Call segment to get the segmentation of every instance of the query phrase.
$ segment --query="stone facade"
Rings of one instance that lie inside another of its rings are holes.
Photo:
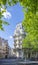
[[[9,53],[8,57],[11,58],[14,56],[14,49],[10,47],[9,48]]]
[[[4,58],[8,56],[9,46],[8,45],[8,41],[2,38],[0,38],[0,58]]]
[[[17,23],[16,30],[15,28],[13,39],[14,37],[14,47],[15,51],[14,49],[16,57],[20,57],[23,58],[23,54],[22,45],[22,41],[26,34],[24,31],[22,24],[23,23],[19,23],[18,25]]]

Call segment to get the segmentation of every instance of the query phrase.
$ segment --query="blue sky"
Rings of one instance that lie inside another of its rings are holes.
[[[9,22],[11,24],[7,26],[3,26],[5,30],[5,33],[4,31],[0,31],[0,37],[1,37],[8,40],[8,42],[11,48],[12,47],[13,47],[14,42],[13,44],[13,38],[10,38],[10,36],[13,36],[15,28],[18,23],[22,22],[22,21],[24,18],[24,14],[22,10],[23,9],[22,6],[21,7],[19,3],[16,4],[16,5],[8,7],[7,10],[9,13],[10,11],[11,17],[8,19],[9,18],[3,19]]]

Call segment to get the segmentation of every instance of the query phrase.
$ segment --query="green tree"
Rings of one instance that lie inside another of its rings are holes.
[[[17,0],[0,0],[0,30],[3,30],[4,31],[3,25],[8,25],[9,23],[3,20],[2,19],[3,15],[2,14],[7,10],[5,9],[9,6],[12,6],[16,4],[16,3],[20,1]],[[1,10],[2,7],[3,10]]]
[[[32,48],[32,50],[37,52],[38,50],[38,0],[24,0],[22,3],[23,6],[24,4],[24,16],[25,14],[24,19],[22,23],[24,27],[25,32],[27,32],[25,39],[23,41],[23,45],[22,43],[24,49],[25,48],[29,48],[27,49]],[[31,54],[28,54],[29,58],[30,56],[29,55]],[[29,52],[31,51],[29,50],[28,50]]]
[[[3,14],[5,11],[6,13],[6,6],[7,0],[0,0],[0,30],[4,31],[3,25],[7,25],[10,24],[2,19],[3,17],[2,13]]]
[[[22,23],[24,27],[24,29],[27,32],[27,35],[26,35],[25,42],[27,41],[28,44],[27,45],[30,46],[28,45],[29,43],[28,43],[28,40],[33,48],[35,49],[38,49],[38,0],[24,0],[24,2],[22,3],[24,5],[24,15],[25,15],[24,20]],[[23,44],[24,47],[26,46],[26,43]],[[25,44],[25,45],[24,44]]]
[[[3,25],[8,25],[10,24],[2,19],[4,16],[2,15],[5,11],[6,13],[6,8],[9,6],[11,6],[15,4],[16,3],[18,2],[14,0],[0,0],[0,30],[4,31]],[[1,9],[2,9],[2,10],[1,11]]]

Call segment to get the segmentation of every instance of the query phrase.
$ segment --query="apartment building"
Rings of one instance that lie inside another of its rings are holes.
[[[8,40],[6,40],[0,37],[0,58],[7,58],[8,56],[9,51]]]
[[[23,58],[23,54],[22,45],[22,41],[26,34],[24,31],[22,24],[23,23],[20,23],[16,25],[16,30],[15,28],[13,39],[14,37],[14,49],[15,55],[16,57],[20,57]]]
[[[9,51],[8,58],[12,58],[15,57],[14,50],[14,48],[9,47]]]

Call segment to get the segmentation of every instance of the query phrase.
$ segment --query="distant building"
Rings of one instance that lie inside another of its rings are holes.
[[[13,58],[15,56],[14,53],[14,49],[10,47],[9,48],[9,53],[8,57],[11,58]]]
[[[11,57],[11,47],[9,47],[9,51],[8,58]]]
[[[14,49],[15,55],[16,57],[20,57],[23,58],[23,54],[22,45],[22,41],[26,34],[24,31],[22,24],[23,23],[19,23],[18,25],[17,23],[16,30],[15,28],[13,39],[14,37]]]
[[[11,57],[15,56],[14,55],[14,50],[15,49],[11,48]]]
[[[0,37],[0,58],[7,58],[8,56],[9,51],[8,40],[6,40]]]

